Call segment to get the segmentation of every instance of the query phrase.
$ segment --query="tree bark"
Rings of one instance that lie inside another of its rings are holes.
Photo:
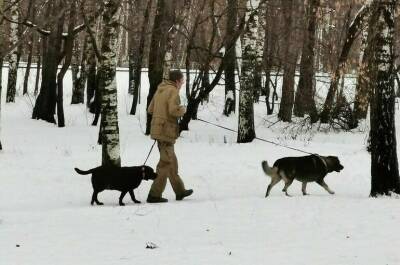
[[[300,69],[300,76],[298,86],[295,97],[294,114],[298,117],[302,117],[306,114],[309,114],[312,123],[318,121],[318,115],[314,99],[314,82],[315,74],[314,67],[315,41],[316,37],[317,15],[318,9],[320,4],[320,0],[310,0],[308,4],[308,22],[307,29],[304,35],[304,40],[302,53]]]
[[[34,34],[33,31],[30,35],[30,38],[28,42],[28,55],[26,69],[24,77],[23,90],[23,95],[27,94],[28,92],[28,86],[30,73],[32,61],[33,52],[34,42]]]
[[[256,50],[255,48],[256,56],[256,64],[254,68],[254,102],[259,102],[259,98],[262,94],[263,87],[262,83],[263,65],[263,56],[265,43],[265,34],[266,34],[265,30],[267,23],[266,24],[267,16],[267,4],[263,3],[258,6],[259,11],[258,14],[258,25],[256,41]]]
[[[373,48],[369,65],[372,91],[370,131],[371,149],[371,191],[370,195],[374,197],[380,195],[391,195],[392,192],[400,194],[400,180],[398,168],[397,149],[395,123],[394,66],[395,55],[394,46],[394,20],[396,8],[396,0],[384,1],[375,0],[372,4],[372,12],[369,27],[369,43]]]
[[[35,85],[34,92],[34,96],[37,96],[39,88],[39,83],[41,74],[40,73],[42,58],[42,49],[41,47],[43,46],[41,42],[44,40],[39,36],[38,38],[37,47],[37,57],[36,70]]]
[[[236,83],[235,79],[236,59],[236,54],[235,49],[227,49],[225,46],[227,61],[224,71],[225,77],[225,103],[223,115],[228,116],[235,112],[236,100]],[[227,14],[226,33],[226,37],[228,43],[233,36],[237,27],[238,0],[227,0],[228,16]]]
[[[369,81],[368,83],[367,77],[369,57],[369,53],[371,53],[370,48],[368,44],[368,31],[369,13],[364,20],[365,29],[363,29],[362,34],[361,48],[360,57],[358,68],[358,76],[357,80],[356,91],[353,116],[357,122],[362,119],[367,119],[368,108],[370,101],[370,88],[368,87]]]
[[[130,75],[132,75],[130,78],[130,85],[133,90],[133,99],[132,106],[130,112],[131,115],[135,115],[136,111],[137,105],[140,99],[140,92],[141,80],[142,68],[144,56],[144,51],[147,38],[147,29],[149,25],[149,17],[152,6],[152,0],[149,0],[146,8],[144,16],[144,20],[141,27],[139,46],[137,51],[134,55],[130,56],[130,68],[131,66],[131,60],[132,58],[133,68],[132,73],[130,69]],[[131,80],[132,77],[132,82]]]
[[[33,110],[32,119],[41,119],[51,123],[56,123],[54,115],[55,115],[57,96],[57,77],[58,65],[61,60],[62,35],[64,19],[60,18],[57,23],[51,24],[49,36],[43,38],[43,61],[42,74],[41,89]],[[56,0],[48,4],[47,17],[59,15],[58,11],[62,4],[61,1]],[[60,16],[65,17],[64,13]]]
[[[81,49],[80,49],[78,40],[75,41],[75,46],[73,52],[73,57],[71,65],[71,70],[73,74],[73,92],[71,102],[71,104],[83,104],[85,98],[84,96],[85,86],[87,79],[87,56],[86,52],[88,39],[86,37],[83,41],[83,46],[82,51],[80,54]],[[78,65],[80,59],[80,67]]]
[[[151,40],[149,58],[149,70],[148,74],[150,86],[148,95],[147,99],[146,110],[149,105],[157,89],[157,87],[161,82],[163,78],[163,66],[166,50],[166,46],[168,34],[166,34],[173,25],[174,10],[173,6],[175,6],[175,0],[158,0],[157,5],[155,18],[152,32],[152,36]],[[150,127],[152,118],[150,114],[147,114],[146,131],[146,135],[150,135]]]
[[[243,38],[242,57],[242,66],[240,82],[239,105],[239,113],[238,132],[237,143],[245,143],[252,142],[255,137],[254,116],[254,72],[257,59],[256,45],[257,39],[257,30],[259,27],[258,13],[251,17],[250,16],[251,9],[255,6],[256,1],[248,0],[246,8],[247,8],[246,15],[249,19],[248,26]]]
[[[283,7],[283,11],[285,22],[283,35],[285,39],[285,59],[283,65],[284,70],[281,101],[278,117],[281,120],[285,122],[291,122],[292,116],[292,112],[294,101],[294,94],[295,76],[297,57],[297,52],[295,48],[293,37],[294,37],[293,30],[293,18],[292,20],[293,12],[293,0],[282,0]]]
[[[121,166],[119,136],[117,99],[116,72],[116,66],[117,62],[116,53],[118,33],[117,32],[121,0],[103,0],[104,6],[103,21],[104,25],[103,32],[101,50],[101,56],[99,68],[99,86],[101,90],[101,124],[100,128],[101,132],[102,148],[102,165],[109,166]]]
[[[63,103],[63,80],[65,75],[68,70],[69,66],[70,66],[73,55],[74,38],[73,31],[75,26],[76,16],[76,5],[75,1],[71,1],[71,4],[69,12],[68,36],[65,40],[63,54],[65,54],[64,63],[60,71],[57,76],[57,107],[58,127],[65,127],[65,123]]]
[[[34,47],[36,43],[37,45],[36,39],[37,41],[38,37],[35,32],[31,32],[29,35],[28,46],[28,53],[27,64],[24,78],[23,89],[23,95],[27,94],[28,92],[29,79],[31,68],[33,53]],[[35,17],[36,10],[35,1],[30,1],[28,7],[28,11],[30,19],[33,21]]]
[[[19,40],[18,27],[18,23],[11,23],[10,28],[10,33],[9,40],[10,46],[14,47],[10,54],[8,59],[9,67],[7,85],[6,103],[12,102],[15,102],[16,88],[17,77],[18,67],[18,57],[19,59],[18,50],[16,46]],[[14,21],[19,21],[18,0],[12,0],[11,3],[10,14],[11,12],[11,19]]]

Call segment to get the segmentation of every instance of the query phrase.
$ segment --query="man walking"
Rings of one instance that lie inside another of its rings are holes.
[[[157,168],[158,177],[154,180],[148,195],[147,202],[154,203],[166,202],[169,200],[162,198],[162,194],[165,189],[168,178],[176,195],[176,200],[180,200],[194,193],[192,189],[186,190],[183,182],[178,174],[178,162],[175,154],[174,147],[175,142],[179,135],[178,118],[182,117],[185,113],[186,109],[180,105],[179,91],[184,82],[184,78],[182,72],[178,70],[174,70],[169,72],[169,80],[164,81],[159,85],[155,94],[149,106],[148,111],[152,116],[151,127],[150,132],[151,138],[157,141],[158,147],[160,154],[160,159]]]

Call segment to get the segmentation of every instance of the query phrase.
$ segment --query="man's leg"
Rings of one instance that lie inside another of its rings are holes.
[[[157,177],[153,182],[153,183],[149,192],[149,195],[153,197],[159,198],[163,195],[162,194],[165,189],[170,169],[170,166],[171,162],[166,149],[166,143],[164,142],[157,141],[159,151],[160,155],[160,159],[156,169]]]
[[[176,155],[174,149],[174,145],[172,144],[168,144],[166,148],[168,150],[166,150],[171,160],[170,169],[170,175],[168,175],[171,185],[176,195],[180,195],[184,193],[185,192],[185,188],[184,184],[182,180],[178,174],[178,163]]]

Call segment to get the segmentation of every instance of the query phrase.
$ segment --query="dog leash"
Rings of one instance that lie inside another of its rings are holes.
[[[155,145],[156,141],[155,139],[154,141],[149,152],[145,161],[143,165],[147,165],[146,164],[153,149]]]
[[[271,144],[288,149],[311,155],[315,155],[315,153],[312,153],[299,149],[288,146],[282,145],[275,142],[264,139],[259,137],[255,137],[257,140]],[[207,124],[213,125],[213,126],[227,130],[233,132],[238,133],[237,131],[211,122],[198,118],[197,119],[197,120]]]

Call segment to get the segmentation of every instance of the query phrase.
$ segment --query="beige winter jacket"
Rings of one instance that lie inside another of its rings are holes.
[[[184,116],[186,109],[182,106],[180,106],[179,90],[177,88],[174,82],[170,81],[164,81],[159,85],[155,94],[150,104],[148,109],[148,113],[152,114],[151,128],[150,133],[152,139],[173,143],[175,142],[179,135],[178,118]]]

